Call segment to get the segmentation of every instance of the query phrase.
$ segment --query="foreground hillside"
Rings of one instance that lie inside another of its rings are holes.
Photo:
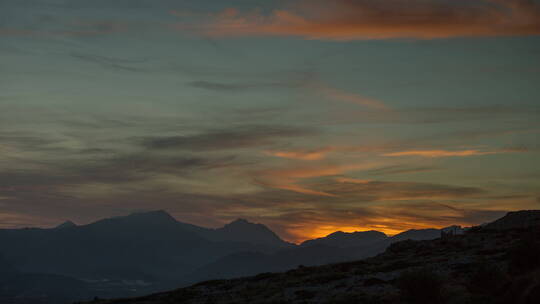
[[[512,213],[482,228],[476,227],[461,235],[445,235],[440,239],[419,241],[407,240],[392,244],[385,252],[374,257],[359,261],[314,267],[301,267],[282,273],[266,273],[238,279],[209,281],[168,292],[133,299],[97,300],[91,303],[108,304],[223,303],[528,303],[540,303],[540,211],[522,211]]]

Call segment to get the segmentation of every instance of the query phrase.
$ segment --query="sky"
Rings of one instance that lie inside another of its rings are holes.
[[[540,1],[521,0],[245,0],[223,1],[159,0],[0,0],[0,228],[52,227],[68,219],[82,225],[101,218],[163,208],[180,221],[216,228],[238,217],[265,224],[286,240],[297,242],[338,231],[380,230],[391,235],[407,229],[482,224],[513,210],[540,209]]]

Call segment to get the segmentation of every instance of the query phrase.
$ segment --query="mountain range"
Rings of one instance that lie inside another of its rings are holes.
[[[456,227],[446,228],[446,233],[433,240],[403,240],[392,243],[384,252],[366,259],[309,267],[301,266],[284,272],[261,273],[256,276],[206,281],[187,287],[141,297],[92,301],[93,304],[188,304],[211,303],[221,304],[258,303],[367,303],[392,304],[405,303],[415,304],[485,303],[496,304],[540,304],[540,211],[510,212],[502,218],[486,225],[474,227],[460,234]],[[379,232],[351,233],[346,240],[354,239],[375,242],[385,238]],[[315,240],[319,243],[341,244],[342,233],[336,233],[326,238]],[[242,258],[252,261],[252,257],[247,255]],[[408,232],[414,236],[418,231]]]
[[[69,221],[50,229],[32,228],[0,230],[0,280],[3,299],[18,299],[16,303],[32,302],[37,294],[41,297],[49,295],[35,279],[39,277],[53,287],[56,280],[76,287],[77,295],[52,292],[57,303],[97,296],[102,297],[134,296],[187,285],[204,280],[228,278],[253,275],[264,272],[286,271],[300,266],[312,266],[360,259],[372,256],[382,252],[393,243],[407,239],[426,240],[438,238],[445,229],[409,230],[391,237],[377,231],[369,231],[348,233],[338,231],[325,237],[306,241],[298,245],[286,242],[264,225],[252,223],[243,219],[236,220],[220,228],[212,229],[180,222],[166,212],[160,210],[104,219],[80,227]],[[16,277],[18,284],[6,284],[7,279]],[[453,227],[455,233],[463,233],[462,227]]]

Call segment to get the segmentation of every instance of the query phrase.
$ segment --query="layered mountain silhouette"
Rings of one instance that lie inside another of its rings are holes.
[[[522,211],[510,213],[495,222],[462,231],[458,226],[446,227],[440,237],[430,240],[413,240],[404,238],[413,237],[428,238],[437,234],[435,229],[410,231],[397,236],[394,241],[382,254],[366,259],[312,267],[300,267],[279,273],[261,273],[255,276],[202,282],[188,287],[137,298],[96,301],[90,303],[97,304],[221,303],[225,304],[240,303],[423,303],[428,304],[457,303],[532,304],[540,301],[540,211]],[[353,233],[334,233],[325,238],[305,242],[299,249],[309,248],[309,244],[316,246],[354,244],[353,240],[368,241],[375,243],[389,239],[379,233],[370,231]],[[242,259],[254,267],[259,266],[259,257],[253,254],[239,254],[236,260],[222,260],[221,267],[227,262],[236,262]],[[240,269],[242,265],[233,264]]]
[[[45,295],[49,294],[41,288],[30,287],[28,274],[42,279],[50,275],[50,283],[63,280],[66,285],[74,286],[71,291],[78,290],[77,295],[51,292],[55,297],[55,303],[62,303],[62,299],[77,300],[92,296],[107,297],[134,296],[188,285],[200,281],[211,279],[221,279],[253,275],[264,272],[286,271],[300,266],[313,266],[361,259],[379,254],[394,243],[405,240],[426,240],[440,238],[441,232],[450,231],[462,233],[461,227],[454,226],[443,229],[410,230],[391,237],[377,231],[370,231],[347,233],[338,231],[325,237],[306,241],[299,245],[292,244],[282,240],[266,226],[239,219],[217,229],[206,228],[180,222],[166,212],[159,210],[100,220],[87,225],[76,225],[69,221],[51,229],[28,228],[0,230],[0,283],[0,290],[6,290],[6,278],[17,274],[21,283],[17,286],[10,285],[12,298],[22,299],[34,299],[35,294]]]
[[[95,279],[108,278],[113,279],[156,280],[170,279],[177,280],[198,267],[232,253],[246,250],[265,251],[273,251],[292,245],[283,241],[264,226],[249,223],[245,221],[236,221],[220,229],[209,229],[179,222],[163,210],[101,220],[87,225],[79,226],[63,224],[53,229],[36,229],[0,230],[0,240],[2,244],[2,253],[22,271],[29,272],[55,273],[77,277]]]
[[[55,229],[61,229],[68,228],[76,226],[77,225],[73,223],[73,222],[68,220],[68,221],[65,222],[55,227]]]
[[[385,240],[388,238],[386,234],[376,231],[370,231],[347,233],[341,231],[337,231],[324,237],[306,241],[301,244],[301,246],[324,245],[337,247],[341,248],[346,247],[355,247],[360,245],[363,246],[371,244]]]
[[[264,225],[251,223],[244,219],[238,219],[221,228],[207,232],[205,236],[212,240],[235,242],[241,242],[255,244],[267,247],[270,250],[277,248],[286,248],[291,247],[292,244],[285,242],[281,239],[272,231]]]
[[[45,304],[52,303],[67,303],[78,298],[91,298],[92,292],[88,287],[85,282],[69,277],[61,275],[42,273],[22,272],[17,269],[2,256],[0,254],[0,303],[4,303],[8,304],[13,303]],[[109,294],[114,295],[114,293]]]

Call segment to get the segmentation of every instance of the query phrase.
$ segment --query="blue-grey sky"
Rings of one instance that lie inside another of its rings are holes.
[[[238,217],[267,224],[285,239],[297,241],[338,231],[377,229],[391,234],[410,228],[481,224],[511,210],[539,208],[540,204],[539,102],[540,6],[538,1],[516,0],[408,0],[348,0],[238,1],[145,0],[0,0],[0,227],[52,226],[68,218],[80,223],[141,210],[165,209],[182,221],[213,227]]]

